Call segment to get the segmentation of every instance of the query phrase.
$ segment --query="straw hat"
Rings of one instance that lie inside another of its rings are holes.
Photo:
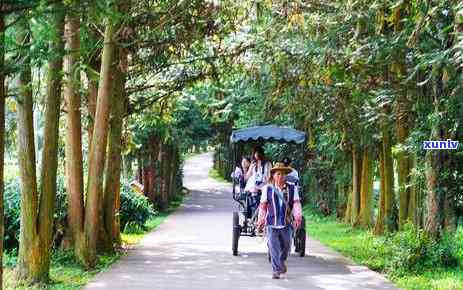
[[[289,173],[293,170],[291,167],[287,167],[281,162],[277,162],[274,166],[270,171],[270,172],[272,176],[275,171],[282,171],[285,175]]]

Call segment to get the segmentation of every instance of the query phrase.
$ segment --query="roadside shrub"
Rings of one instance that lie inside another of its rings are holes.
[[[391,248],[392,256],[387,270],[394,275],[398,276],[402,276],[408,273],[418,273],[435,268],[444,268],[458,265],[458,244],[456,240],[456,236],[452,234],[444,234],[441,239],[437,241],[429,237],[422,229],[418,229],[411,224],[407,224],[402,232],[400,231],[389,237],[389,244]]]
[[[155,216],[156,212],[151,204],[145,196],[135,193],[127,183],[122,184],[121,192],[120,207],[121,205],[120,214],[120,223],[121,231],[126,231],[124,230],[132,231],[131,229],[135,228],[139,228],[144,229],[146,221],[151,218]]]
[[[456,256],[458,260],[459,264],[463,266],[463,226],[459,226],[457,230],[454,237],[456,250]]]
[[[17,249],[19,245],[20,219],[20,205],[21,199],[19,179],[17,178],[5,180],[4,203],[4,249],[8,252]],[[54,228],[55,226],[54,235],[55,245],[58,245],[60,239],[64,233],[64,228],[66,223],[67,207],[67,201],[65,189],[65,181],[63,175],[58,175],[57,180],[57,190],[55,202],[54,221]]]
[[[19,183],[17,179],[11,179],[5,181],[4,190],[4,247],[5,251],[10,251],[18,248],[19,235],[20,229],[20,202],[21,198],[20,191],[20,187]]]

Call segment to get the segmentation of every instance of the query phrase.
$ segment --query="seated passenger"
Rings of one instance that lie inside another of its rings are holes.
[[[248,206],[246,216],[250,218],[254,215],[259,205],[260,196],[262,188],[267,184],[270,176],[270,172],[272,165],[270,161],[266,160],[263,148],[261,147],[255,147],[253,155],[254,160],[251,165],[248,171],[246,176],[247,180],[245,188],[245,192],[251,193],[247,197],[247,202]]]
[[[231,175],[232,179],[233,178],[239,183],[240,187],[240,191],[244,191],[244,187],[245,189],[247,179],[246,178],[246,174],[248,171],[251,163],[251,159],[247,156],[243,156],[241,163],[236,166],[235,170]]]
[[[246,175],[247,182],[246,185],[245,190],[255,194],[261,191],[262,187],[267,184],[270,176],[271,162],[266,159],[263,148],[259,146],[254,148],[253,157],[253,161]]]
[[[289,157],[285,157],[284,159],[283,157],[282,164],[283,162],[284,166],[289,167],[293,170],[286,175],[286,182],[298,185],[299,179],[299,175],[297,171],[291,166],[292,161],[291,160]]]

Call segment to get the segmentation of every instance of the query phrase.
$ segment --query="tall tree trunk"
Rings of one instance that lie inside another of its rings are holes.
[[[31,68],[29,55],[25,47],[29,47],[30,37],[29,26],[25,18],[19,20],[16,26],[16,41],[23,46],[19,52],[19,57],[22,64],[21,70],[18,75],[16,85],[19,91],[17,99],[18,135],[17,141],[19,166],[21,185],[21,201],[19,249],[18,256],[16,273],[18,278],[22,280],[30,280],[34,282],[41,279],[36,275],[41,263],[38,251],[39,243],[37,231],[38,196],[36,178],[36,162],[34,138],[33,115],[33,100],[31,86]]]
[[[150,149],[150,171],[151,173],[149,177],[149,187],[147,190],[148,197],[153,204],[157,203],[159,191],[157,189],[157,183],[159,179],[158,162],[159,151],[160,147],[159,138],[153,135],[150,139],[150,145],[149,143]]]
[[[3,281],[3,252],[4,230],[4,209],[3,205],[4,199],[4,181],[3,177],[4,167],[4,157],[5,135],[5,98],[6,94],[5,81],[4,65],[5,55],[5,25],[3,12],[0,12],[0,290],[4,288],[2,287]]]
[[[363,151],[362,166],[362,170],[360,196],[360,206],[359,221],[357,224],[363,227],[367,228],[371,226],[372,222],[372,212],[373,174],[372,160],[371,156],[372,154],[370,150],[365,147]]]
[[[427,208],[427,216],[425,222],[425,229],[428,234],[434,238],[439,238],[441,233],[444,219],[443,207],[446,193],[443,186],[443,177],[441,173],[446,170],[449,170],[445,166],[446,153],[441,150],[427,150],[425,160],[426,172],[427,194],[426,206]],[[436,78],[434,92],[434,110],[436,114],[440,114],[439,98],[443,93],[442,68]],[[434,120],[431,130],[430,140],[445,140],[445,131],[439,120]]]
[[[64,48],[63,34],[64,32],[64,8],[62,3],[54,5],[55,11],[53,17],[54,24],[57,34],[57,38],[50,42],[50,51],[52,56],[48,63],[48,69],[47,92],[45,114],[44,143],[42,157],[40,188],[39,213],[38,219],[39,227],[40,249],[42,265],[41,266],[42,276],[48,278],[48,273],[50,265],[50,256],[52,244],[53,230],[53,218],[57,186],[56,182],[58,162],[59,119],[60,113],[62,72]]]
[[[392,152],[391,148],[392,146],[391,142],[391,138],[388,126],[386,124],[382,124],[382,135],[383,154],[384,170],[384,189],[385,207],[384,216],[386,229],[389,231],[394,231],[396,228],[396,222],[394,212],[395,203],[394,180],[393,165]]]
[[[353,161],[352,174],[352,181],[353,187],[351,199],[352,204],[351,207],[351,224],[356,224],[360,210],[360,195],[361,185],[362,163],[362,153],[360,149],[354,145],[352,152]]]
[[[88,134],[88,141],[90,145],[92,142],[93,131],[96,108],[98,89],[98,82],[93,75],[93,72],[99,70],[99,65],[95,59],[92,59],[89,65],[90,67],[86,72],[87,79],[88,83],[88,122],[87,130]]]
[[[171,192],[171,197],[173,198],[177,195],[178,190],[176,186],[176,180],[178,165],[178,148],[172,144],[172,148],[171,153],[172,153],[170,167],[170,173],[171,171],[170,178],[170,183],[169,187]]]
[[[438,238],[442,229],[443,213],[443,204],[445,195],[439,188],[439,182],[440,172],[444,170],[442,161],[443,157],[443,153],[438,151],[433,151],[429,150],[426,155],[426,167],[427,195],[426,205],[427,207],[427,217],[425,223],[425,229],[433,238]],[[437,137],[437,135],[434,128],[431,137]],[[439,138],[431,139],[432,140],[439,140]]]
[[[394,74],[393,83],[398,95],[395,109],[397,117],[396,125],[397,139],[399,145],[402,145],[397,155],[399,207],[399,228],[401,228],[413,214],[408,212],[410,207],[411,198],[410,187],[410,176],[412,161],[408,152],[403,148],[409,135],[410,123],[409,115],[411,108],[411,104],[407,97],[406,85],[403,84],[403,80],[406,78],[407,72],[405,61],[405,46],[397,51],[391,70]],[[409,1],[404,1],[393,9],[393,23],[394,33],[399,34],[403,29],[403,19],[407,17]]]
[[[79,69],[80,41],[79,36],[80,16],[72,10],[77,10],[79,6],[79,1],[75,1],[73,6],[68,8],[70,11],[66,17],[65,35],[66,45],[66,54],[64,58],[64,96],[66,104],[67,115],[66,122],[66,140],[65,144],[66,164],[66,184],[68,195],[68,203],[69,207],[68,222],[71,233],[76,259],[85,266],[87,264],[86,260],[85,241],[83,237],[84,224],[83,173],[82,140],[82,129],[81,118],[80,75]]]
[[[96,110],[94,129],[89,160],[88,183],[88,189],[86,197],[85,218],[85,234],[86,244],[88,251],[88,266],[94,267],[96,263],[97,246],[98,238],[99,226],[102,226],[98,223],[99,217],[99,211],[103,189],[103,181],[109,123],[109,119],[112,77],[112,64],[114,60],[115,45],[113,40],[115,28],[112,20],[108,18],[105,31],[103,51]]]
[[[346,223],[350,223],[352,219],[352,213],[351,215],[352,209],[352,190],[350,190],[347,195],[347,203],[346,210],[344,218],[344,222]]]
[[[118,210],[116,207],[116,201],[120,193],[121,158],[122,146],[122,127],[125,103],[125,72],[122,71],[120,63],[124,61],[121,59],[128,56],[119,49],[119,57],[121,61],[114,65],[114,84],[111,111],[110,128],[108,144],[108,154],[104,192],[103,209],[103,213],[104,231],[107,237],[104,241],[107,243],[103,248],[110,251],[114,251],[114,244],[120,242],[120,236],[114,237],[113,232],[116,214]]]
[[[171,177],[172,173],[172,146],[171,144],[168,144],[166,148],[165,161],[164,163],[166,175],[165,173],[165,188],[168,202],[170,202],[172,199]]]
[[[379,163],[380,185],[380,192],[378,208],[378,214],[376,218],[375,228],[374,229],[374,233],[377,235],[382,234],[384,233],[385,223],[384,224],[385,216],[385,196],[386,192],[385,183],[385,170],[384,157],[383,146],[381,143],[379,154]]]
[[[160,196],[159,205],[161,209],[166,209],[167,207],[168,202],[168,198],[166,190],[166,168],[165,164],[166,158],[165,159],[166,151],[166,147],[167,145],[161,141],[160,145],[159,154],[160,167],[159,165],[159,188]]]
[[[50,43],[51,55],[57,55],[50,58],[49,63],[45,117],[44,143],[40,191],[37,188],[36,174],[33,117],[33,102],[31,86],[31,73],[30,60],[25,48],[21,49],[20,56],[25,64],[18,77],[17,86],[19,90],[18,105],[18,152],[21,180],[21,219],[20,242],[18,257],[17,272],[18,278],[33,282],[48,281],[49,277],[50,255],[52,240],[54,202],[56,193],[57,155],[58,151],[58,131],[61,90],[61,76],[63,45],[62,35],[64,27],[63,8],[59,2],[54,6],[56,10],[53,19],[58,38]],[[17,33],[17,41],[28,48],[29,36],[27,20],[23,19],[18,26]]]

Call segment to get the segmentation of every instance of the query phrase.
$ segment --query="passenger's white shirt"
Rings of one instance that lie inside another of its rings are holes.
[[[263,184],[261,186],[257,186],[257,188],[261,188],[267,183],[270,176],[271,164],[268,160],[264,166],[263,175],[262,174],[262,167],[258,167],[257,172],[254,165],[252,165],[249,169],[252,173],[252,174],[246,182],[245,191],[251,191],[251,193],[256,186],[256,179],[257,177],[262,175]]]

